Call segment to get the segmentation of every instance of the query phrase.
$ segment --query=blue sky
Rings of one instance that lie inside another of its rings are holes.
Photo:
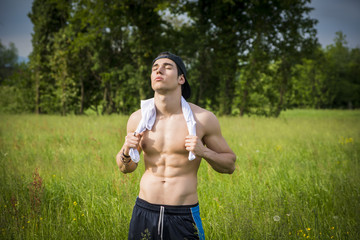
[[[315,8],[310,16],[319,20],[319,22],[316,27],[318,31],[318,38],[323,47],[333,43],[333,40],[337,31],[341,31],[346,35],[346,39],[350,48],[360,47],[360,0],[313,0],[310,6]],[[0,37],[2,44],[8,46],[10,42],[14,42],[18,50],[18,55],[22,57],[27,57],[32,50],[31,39],[31,35],[33,26],[27,15],[31,10],[32,0],[0,0]]]

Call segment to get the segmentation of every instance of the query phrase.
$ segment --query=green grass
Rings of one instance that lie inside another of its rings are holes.
[[[231,175],[218,174],[204,161],[200,165],[198,189],[202,220],[207,239],[360,239],[360,111],[339,111],[292,110],[284,112],[278,119],[255,117],[219,117],[224,137],[237,155],[236,171]],[[144,168],[143,161],[133,174],[122,175],[115,164],[115,156],[122,145],[125,135],[127,116],[72,116],[0,115],[0,163],[1,167],[0,184],[0,239],[127,239],[127,232],[133,206],[139,190],[139,182]]]

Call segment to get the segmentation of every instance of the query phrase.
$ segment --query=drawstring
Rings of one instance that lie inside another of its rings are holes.
[[[158,224],[158,235],[161,235],[161,239],[163,239],[163,228],[164,212],[164,207],[162,206],[160,206],[160,212]]]

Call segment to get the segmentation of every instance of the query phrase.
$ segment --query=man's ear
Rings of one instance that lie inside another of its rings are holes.
[[[185,83],[185,79],[183,74],[181,74],[178,78],[179,85],[180,83],[181,85]]]

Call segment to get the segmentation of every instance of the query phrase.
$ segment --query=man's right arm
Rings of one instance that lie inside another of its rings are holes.
[[[138,134],[137,136],[134,136],[134,133],[137,127],[137,126],[141,119],[141,111],[139,110],[135,112],[129,117],[129,119],[127,125],[127,136],[125,137],[125,141],[121,149],[117,155],[116,158],[117,165],[118,165],[121,172],[126,173],[130,173],[134,171],[137,167],[137,163],[133,162],[129,156],[130,148],[134,148],[138,149],[139,153],[141,152],[141,149],[139,145],[140,139],[141,141],[142,134]]]

